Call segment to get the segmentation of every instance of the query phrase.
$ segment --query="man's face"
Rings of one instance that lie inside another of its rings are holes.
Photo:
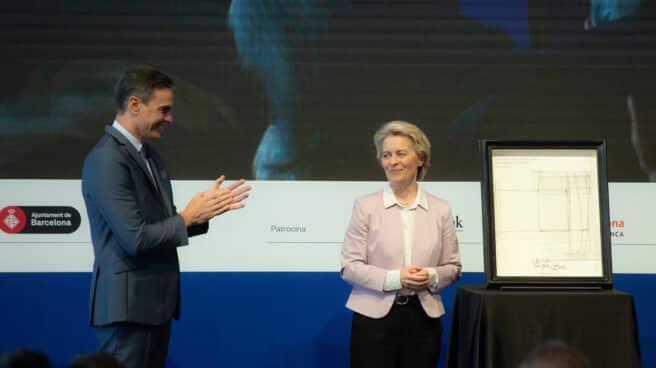
[[[160,89],[155,89],[147,103],[139,100],[138,120],[136,125],[137,133],[142,141],[153,139],[159,139],[165,126],[173,123],[172,107],[173,107],[174,94],[172,89],[164,88]]]

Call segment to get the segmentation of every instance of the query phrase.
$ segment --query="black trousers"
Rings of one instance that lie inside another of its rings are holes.
[[[170,321],[164,324],[155,326],[127,323],[121,323],[100,327],[94,327],[94,331],[99,341],[99,350],[107,352],[117,357],[125,366],[125,368],[164,368],[165,366],[168,349],[171,325]]]
[[[413,296],[408,304],[402,305],[395,304],[388,315],[380,319],[369,318],[358,313],[353,314],[351,334],[350,356],[351,368],[437,368],[440,353],[442,329],[440,318],[432,318],[426,315],[417,298]]]

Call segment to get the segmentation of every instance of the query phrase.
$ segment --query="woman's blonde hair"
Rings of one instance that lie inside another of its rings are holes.
[[[374,142],[376,149],[376,156],[379,160],[381,158],[383,141],[390,136],[403,136],[409,138],[413,143],[414,149],[418,156],[423,162],[422,166],[417,169],[417,180],[422,180],[426,175],[430,166],[430,150],[431,146],[428,138],[424,132],[414,124],[409,122],[396,120],[385,123],[382,127],[378,129],[374,135]]]

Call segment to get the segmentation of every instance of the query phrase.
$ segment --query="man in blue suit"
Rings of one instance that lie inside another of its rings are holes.
[[[165,367],[172,318],[179,318],[180,304],[179,267],[177,247],[188,244],[188,237],[208,232],[208,220],[220,214],[243,207],[251,187],[244,185],[243,179],[222,188],[224,177],[218,178],[206,192],[196,194],[182,211],[177,212],[173,202],[170,179],[162,158],[145,142],[160,138],[164,128],[173,122],[172,110],[174,97],[173,82],[170,77],[155,69],[144,67],[126,71],[115,87],[117,113],[113,124],[105,128],[105,134],[85,158],[82,175],[82,190],[88,214],[95,257],[90,297],[90,322],[100,342],[100,349],[114,354],[129,368]]]

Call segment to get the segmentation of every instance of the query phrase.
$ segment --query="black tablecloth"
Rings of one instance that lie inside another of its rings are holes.
[[[577,349],[587,356],[594,368],[640,367],[640,356],[637,327],[633,297],[629,294],[615,290],[591,291],[512,291],[486,290],[479,286],[460,286],[457,291],[454,305],[447,360],[448,368],[472,368],[476,367],[515,368],[532,349],[549,340],[558,340]]]

